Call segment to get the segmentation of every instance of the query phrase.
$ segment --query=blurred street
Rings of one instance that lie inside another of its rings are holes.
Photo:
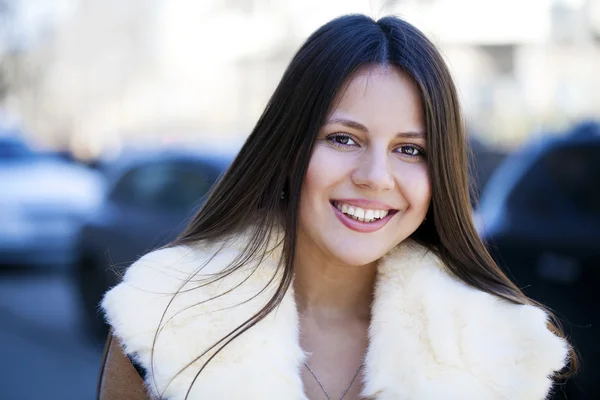
[[[3,399],[18,400],[26,400],[54,398],[68,400],[72,399],[83,400],[94,398],[100,358],[102,354],[102,344],[93,344],[86,338],[81,328],[79,302],[75,299],[76,293],[70,277],[66,270],[54,270],[50,272],[30,271],[25,272],[21,271],[1,271],[0,276],[0,355],[0,371],[0,385]]]
[[[478,234],[500,267],[530,297],[554,311],[581,358],[580,374],[558,389],[552,400],[600,400],[600,184],[600,0],[491,0],[385,0],[273,1],[57,0],[0,0],[0,400],[94,400],[107,325],[96,312],[102,296],[139,257],[174,240],[202,206],[210,190],[226,171],[262,113],[291,58],[312,31],[330,19],[351,12],[374,16],[399,15],[424,32],[444,54],[459,92],[470,149],[471,207]]]

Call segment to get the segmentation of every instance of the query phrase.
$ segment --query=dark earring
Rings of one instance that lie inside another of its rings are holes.
[[[281,192],[280,198],[282,201],[285,197],[285,193],[283,189]]]

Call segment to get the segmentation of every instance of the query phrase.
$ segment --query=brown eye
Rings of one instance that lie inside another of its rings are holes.
[[[404,153],[410,155],[414,156],[419,154],[419,150],[413,147],[404,147],[403,149]]]
[[[342,147],[352,147],[357,145],[356,141],[350,136],[345,134],[332,134],[327,137],[327,141],[331,144],[335,146]]]
[[[413,145],[407,145],[399,147],[399,152],[405,155],[412,157],[422,157],[424,156],[424,152],[420,147]]]

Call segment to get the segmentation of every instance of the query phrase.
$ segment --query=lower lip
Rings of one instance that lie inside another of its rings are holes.
[[[334,205],[330,203],[330,204],[333,209],[335,214],[342,223],[348,228],[358,232],[365,233],[371,233],[377,231],[385,226],[395,213],[389,213],[386,217],[376,220],[372,222],[362,222],[354,219],[348,216],[337,209]]]

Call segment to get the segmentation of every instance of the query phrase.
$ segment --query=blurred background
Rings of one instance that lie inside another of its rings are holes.
[[[204,194],[223,172],[251,130],[294,52],[310,33],[333,17],[357,11],[377,18],[392,12],[423,30],[442,50],[457,80],[472,146],[473,209],[479,232],[500,264],[527,294],[553,308],[583,358],[580,376],[561,387],[553,398],[600,399],[600,270],[600,0],[303,0],[0,0],[0,355],[0,385],[3,399],[94,399],[106,328],[96,311],[102,292],[119,280],[119,274],[140,255],[174,238],[201,204]]]

